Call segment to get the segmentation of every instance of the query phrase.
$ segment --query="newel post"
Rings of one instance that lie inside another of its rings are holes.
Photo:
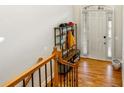
[[[54,47],[53,54],[55,53],[54,62],[54,86],[57,87],[59,83],[57,82],[59,82],[58,75],[58,56],[57,49],[58,48]]]

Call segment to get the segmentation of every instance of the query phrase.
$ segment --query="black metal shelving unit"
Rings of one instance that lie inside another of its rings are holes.
[[[60,27],[55,27],[54,30],[54,41],[55,45],[57,48],[58,49],[62,51],[62,55],[63,59],[69,62],[73,63],[80,59],[80,51],[81,50],[77,49],[77,24],[74,24],[74,26],[70,26]],[[68,42],[67,40],[68,36],[67,38],[68,34],[68,30],[69,32],[71,29],[72,32],[74,33],[72,33],[76,40],[76,45],[71,47],[72,48],[68,48],[67,46]],[[67,66],[60,64],[59,65],[59,73],[64,73],[68,72],[71,68]]]

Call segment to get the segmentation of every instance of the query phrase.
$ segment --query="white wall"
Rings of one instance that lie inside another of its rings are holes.
[[[73,19],[73,10],[72,6],[0,6],[0,37],[5,37],[5,38],[4,42],[0,43],[0,84],[1,84],[6,81],[11,79],[19,74],[31,66],[36,63],[37,58],[41,56],[41,57],[45,57],[51,54],[54,44],[54,36],[53,27],[57,25],[58,23],[68,21],[72,21]]]
[[[115,17],[114,20],[115,22],[114,30],[115,32],[115,57],[119,59],[122,59],[122,16],[123,18],[122,13],[122,6],[118,5],[115,5],[111,7],[114,7],[115,11],[114,10],[115,14],[114,13]],[[83,6],[80,5],[78,6],[74,6],[74,14],[75,20],[78,24],[79,28],[78,29],[78,43],[79,41],[78,45],[79,43],[78,47],[81,49],[82,49],[81,46],[82,48],[81,43],[82,42],[81,38],[82,36],[81,31],[80,27],[81,28],[80,26],[81,22],[81,7]]]
[[[117,5],[113,6],[115,10],[115,17],[114,22],[115,20],[115,28],[114,26],[115,32],[115,57],[122,60],[122,23],[123,23],[122,19],[123,15],[122,16],[123,13],[122,8],[124,8],[120,5]]]

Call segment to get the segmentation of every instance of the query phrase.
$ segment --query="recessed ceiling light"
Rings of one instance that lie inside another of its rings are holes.
[[[0,43],[1,43],[6,39],[4,37],[0,37]]]

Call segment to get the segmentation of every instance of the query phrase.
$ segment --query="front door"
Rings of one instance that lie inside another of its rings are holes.
[[[88,26],[88,56],[92,58],[106,60],[107,58],[107,54],[106,50],[107,52],[106,45],[106,41],[107,35],[106,37],[107,32],[106,34],[107,30],[106,19],[107,18],[105,12],[88,12],[87,16]]]

